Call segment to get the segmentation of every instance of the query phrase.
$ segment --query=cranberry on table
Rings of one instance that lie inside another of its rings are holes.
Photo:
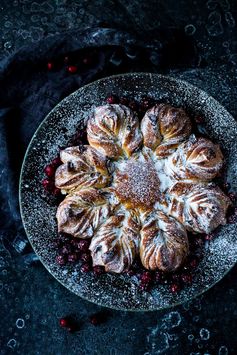
[[[64,266],[66,264],[67,260],[67,258],[65,256],[59,255],[56,257],[56,261],[60,266]]]
[[[71,65],[67,67],[67,71],[70,73],[72,73],[72,74],[77,72],[78,71],[78,67],[74,65]]]
[[[68,318],[61,318],[59,321],[60,326],[63,327],[69,327],[70,323],[70,322]]]
[[[48,70],[50,71],[54,69],[54,64],[52,62],[48,62],[47,65]]]
[[[90,319],[90,323],[96,326],[102,323],[102,318],[100,314],[95,314],[91,316],[90,315],[89,321]]]
[[[81,271],[84,273],[86,273],[90,271],[91,269],[91,268],[90,264],[86,263],[81,266]]]
[[[90,243],[90,241],[88,240],[79,240],[78,244],[77,246],[80,251],[84,252],[88,251]]]

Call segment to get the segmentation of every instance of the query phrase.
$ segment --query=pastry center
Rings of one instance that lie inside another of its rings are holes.
[[[153,204],[158,201],[160,193],[159,190],[160,182],[155,169],[152,161],[148,160],[140,161],[141,160],[129,159],[126,163],[122,163],[116,170],[114,182],[115,182],[115,193],[120,202],[124,204],[128,208],[140,208],[144,210],[152,208]]]

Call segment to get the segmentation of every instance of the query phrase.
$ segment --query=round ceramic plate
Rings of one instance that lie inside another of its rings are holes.
[[[78,295],[97,304],[122,310],[157,310],[185,302],[210,288],[226,274],[237,260],[237,224],[228,224],[218,229],[218,233],[205,250],[204,257],[196,270],[192,285],[187,286],[176,294],[171,293],[167,284],[152,289],[148,292],[140,290],[136,281],[122,275],[105,274],[98,278],[91,273],[80,273],[80,265],[68,266],[60,266],[55,262],[56,250],[53,242],[57,236],[57,228],[55,216],[57,207],[50,204],[46,198],[41,185],[44,166],[50,162],[58,153],[59,146],[66,146],[78,127],[84,130],[86,120],[95,107],[105,103],[105,98],[112,92],[120,96],[128,95],[139,99],[143,95],[149,95],[156,99],[165,101],[201,115],[205,118],[206,128],[211,138],[220,144],[227,160],[227,179],[231,184],[233,191],[237,191],[236,169],[237,155],[237,124],[231,115],[216,101],[206,93],[188,83],[166,76],[144,73],[137,73],[114,76],[99,80],[81,88],[60,102],[47,116],[33,136],[25,157],[22,169],[20,185],[20,202],[22,218],[27,235],[35,251],[44,265],[52,275],[68,289]]]

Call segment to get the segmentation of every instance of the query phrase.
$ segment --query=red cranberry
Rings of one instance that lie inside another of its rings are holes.
[[[71,250],[70,246],[64,245],[62,248],[61,253],[65,255],[69,255],[67,254],[71,253],[72,250]]]
[[[91,255],[88,253],[84,253],[83,255],[82,253],[81,259],[82,261],[87,263],[91,261]]]
[[[83,252],[87,252],[89,248],[90,242],[89,240],[79,240],[78,244],[77,245],[78,249]]]
[[[61,194],[61,190],[55,187],[53,190],[53,195],[56,196],[60,196]]]
[[[69,73],[73,73],[72,74],[77,72],[78,71],[78,67],[74,65],[70,65],[70,67],[69,65],[67,69]]]
[[[174,283],[172,285],[171,283],[170,289],[172,293],[176,293],[180,290],[180,286],[178,284]]]
[[[52,160],[51,165],[55,167],[56,169],[60,164],[61,166],[62,162],[60,158],[61,157],[57,157]]]
[[[105,273],[104,267],[99,265],[93,267],[93,271],[96,276],[100,276],[100,275]]]
[[[47,65],[48,70],[50,71],[54,69],[54,66],[52,62],[48,62]]]
[[[181,277],[181,278],[184,283],[191,284],[192,282],[192,275],[190,274],[183,274]]]
[[[150,283],[148,282],[144,282],[144,281],[140,283],[139,288],[144,291],[147,291],[149,289],[150,285]]]
[[[75,254],[69,254],[68,257],[68,261],[72,263],[76,262],[78,259],[78,258],[77,254],[73,253]]]
[[[52,164],[48,164],[50,165],[47,165],[44,169],[45,174],[49,177],[53,177],[55,173],[55,169],[53,165]]]
[[[116,104],[118,102],[118,98],[114,95],[109,95],[111,96],[107,97],[106,102],[109,104]]]
[[[69,327],[70,323],[71,322],[67,319],[69,318],[61,318],[59,321],[60,326],[63,327]]]
[[[81,267],[81,271],[84,273],[86,273],[90,271],[91,269],[90,265],[87,263],[83,264]]]
[[[54,187],[54,186],[53,182],[46,178],[47,179],[43,179],[42,182],[42,184],[45,190],[49,192],[53,192],[52,191]]]
[[[142,283],[150,283],[152,279],[152,276],[150,272],[148,271],[144,271],[141,275],[141,276],[140,278]]]
[[[65,256],[59,255],[56,257],[56,261],[59,265],[63,266],[67,263],[65,262],[67,261]]]

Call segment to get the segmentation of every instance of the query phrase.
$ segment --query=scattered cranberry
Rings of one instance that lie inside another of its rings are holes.
[[[64,266],[66,264],[66,260],[67,261],[65,256],[59,255],[56,257],[56,261],[60,266]]]
[[[75,254],[69,254],[68,257],[68,262],[74,263],[75,262],[79,259],[78,258],[77,254],[73,253]]]
[[[86,273],[90,271],[91,269],[90,265],[87,263],[83,264],[81,267],[81,271],[84,273]]]
[[[52,62],[48,62],[47,65],[47,67],[49,71],[53,70],[54,66]]]
[[[56,196],[61,196],[61,190],[55,187],[53,190],[53,195]]]
[[[99,276],[105,273],[104,267],[99,265],[93,267],[93,271],[96,276]]]
[[[178,284],[174,283],[175,284],[171,284],[170,289],[172,293],[176,293],[180,290],[180,286]]]
[[[62,254],[66,255],[70,254],[72,250],[71,250],[70,246],[64,245],[61,251]]]
[[[55,173],[55,169],[53,165],[49,164],[50,165],[47,165],[44,169],[45,174],[49,177],[53,177]]]
[[[80,240],[77,245],[78,249],[83,252],[87,252],[89,248],[90,242],[89,240]]]
[[[70,65],[70,67],[69,65],[67,69],[69,73],[73,73],[72,74],[77,72],[78,71],[78,67],[74,65]]]
[[[152,280],[152,276],[150,272],[148,271],[144,271],[141,275],[141,276],[140,278],[142,283],[150,283]]]
[[[118,98],[114,95],[110,95],[112,96],[107,97],[106,102],[109,104],[116,104],[118,102]]]
[[[184,283],[191,284],[192,282],[192,275],[190,274],[183,274],[181,277],[181,278]]]
[[[60,326],[64,328],[65,327],[69,327],[70,323],[70,322],[68,318],[61,318],[59,321]]]
[[[53,192],[52,191],[54,187],[54,186],[53,182],[46,178],[47,179],[43,179],[42,182],[42,184],[45,190],[49,192]]]
[[[60,164],[61,166],[62,162],[60,158],[61,157],[57,157],[53,159],[51,163],[51,165],[55,168],[57,168]]]

